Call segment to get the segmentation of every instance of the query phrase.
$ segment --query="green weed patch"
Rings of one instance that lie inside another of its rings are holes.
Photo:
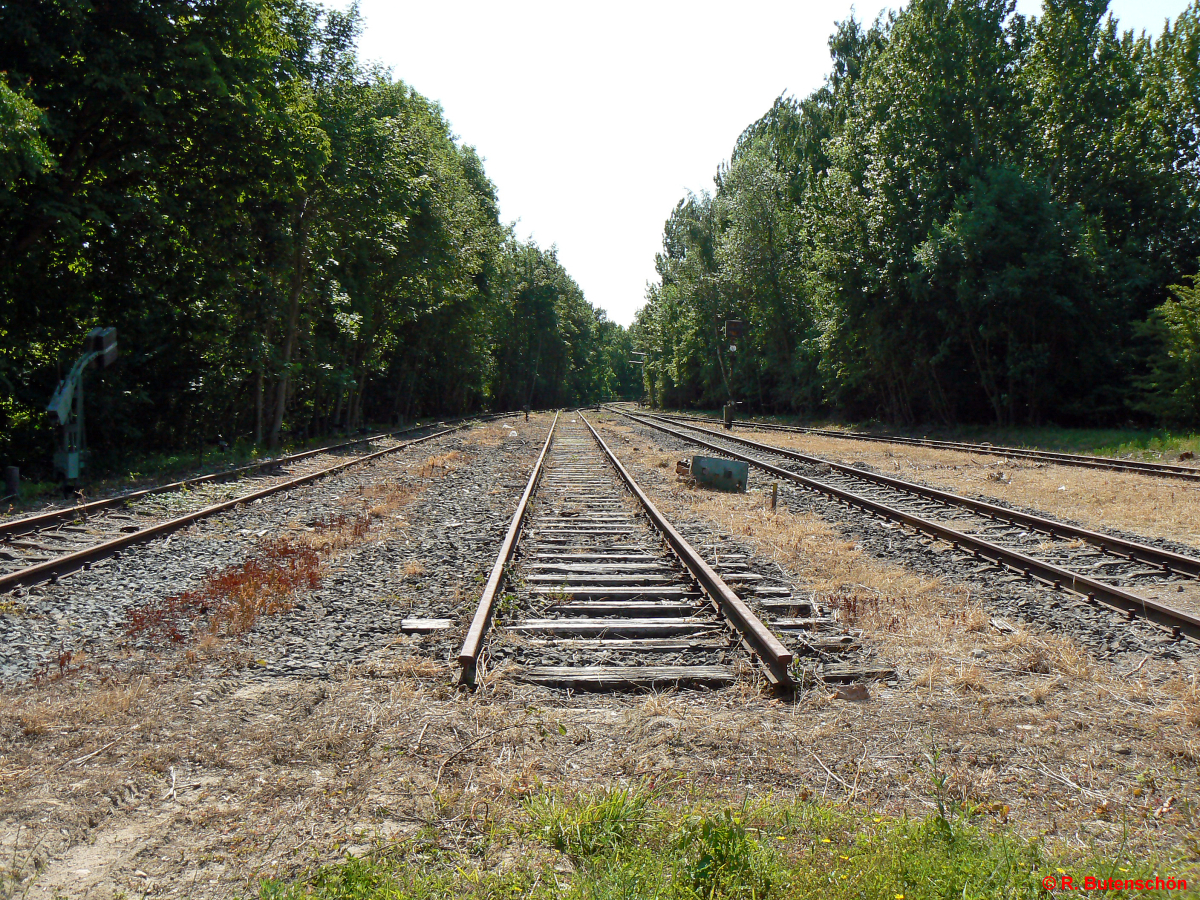
[[[529,798],[471,848],[428,831],[417,842],[379,843],[369,855],[322,868],[290,883],[272,880],[262,883],[259,900],[389,900],[449,897],[704,900],[858,900],[965,900],[1046,898],[1045,884],[1084,886],[1085,880],[1174,878],[1175,891],[1123,889],[1103,891],[1104,897],[1197,896],[1195,861],[1106,859],[1092,854],[1065,859],[1037,840],[1024,839],[1006,826],[985,827],[968,818],[882,816],[815,803],[747,802],[737,807],[673,803],[668,798],[632,788],[568,797],[550,792]]]

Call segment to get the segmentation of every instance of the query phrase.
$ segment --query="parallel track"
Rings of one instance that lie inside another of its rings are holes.
[[[203,485],[234,480],[286,466],[323,454],[329,454],[366,443],[370,443],[448,424],[443,422],[422,424],[375,434],[261,461],[221,471],[136,490],[84,503],[50,509],[25,517],[0,519],[0,540],[6,540],[16,536],[36,533],[61,522],[76,522],[103,510],[122,507],[153,496],[194,489]],[[512,415],[517,413],[504,413],[492,415],[469,417],[471,421],[487,421]]]
[[[1172,631],[1174,635],[1200,641],[1200,618],[1156,599],[1131,592],[1128,585],[1194,593],[1200,570],[1200,559],[1125,540],[852,467],[688,424],[684,433],[656,418],[621,413],[631,420],[724,455],[743,460],[774,475],[885,518],[905,524],[945,541],[953,549],[963,548],[979,560],[1009,568],[1023,576],[1116,608],[1131,617],[1139,615]],[[762,459],[766,455],[805,465],[811,474],[802,474]]]
[[[475,684],[482,657],[493,666],[514,665],[516,679],[547,686],[580,690],[644,689],[671,686],[720,686],[736,680],[735,663],[747,660],[747,650],[760,660],[772,684],[789,689],[791,654],[729,586],[752,585],[760,576],[748,572],[740,557],[725,556],[719,571],[707,564],[651,502],[582,414],[574,413],[562,422],[556,417],[492,570],[459,657],[464,684]]]
[[[963,442],[881,435],[740,420],[733,423],[734,428],[797,433],[840,439],[917,446],[1018,459],[1025,459],[1060,465],[1103,469],[1155,476],[1175,478],[1200,483],[1200,468],[1179,465],[1087,455]],[[688,422],[701,422],[723,425],[723,420],[713,417],[672,414],[661,414],[660,418]],[[613,407],[616,411],[627,412],[619,407]]]
[[[0,523],[0,593],[54,579],[135,544],[150,540],[212,515],[308,483],[380,457],[451,433],[481,419],[475,418],[413,440],[398,443],[330,465],[319,457],[359,444],[389,439],[413,431],[438,427],[423,425],[329,446],[215,474],[179,481],[85,504]],[[185,491],[190,494],[180,506],[189,507],[188,511],[172,510],[165,496]],[[223,488],[224,495],[218,503],[212,485],[241,476],[249,476]],[[308,463],[296,471],[296,463]]]

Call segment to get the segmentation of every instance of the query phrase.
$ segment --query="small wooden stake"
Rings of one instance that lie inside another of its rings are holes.
[[[774,512],[776,510],[778,491],[778,482],[772,484],[772,489],[770,503],[770,510]]]

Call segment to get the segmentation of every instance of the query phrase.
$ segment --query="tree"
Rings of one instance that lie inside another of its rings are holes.
[[[519,247],[499,221],[496,193],[475,150],[457,143],[439,107],[386,72],[360,65],[356,52],[358,10],[330,11],[309,0],[175,0],[154,5],[121,0],[98,7],[78,0],[0,5],[0,50],[9,68],[0,80],[0,390],[0,451],[36,475],[49,457],[51,431],[41,409],[64,365],[74,359],[81,334],[95,323],[118,327],[123,358],[89,394],[89,436],[101,469],[130,451],[195,449],[218,435],[277,445],[286,439],[417,415],[467,411],[535,395],[548,405],[606,398],[621,384],[610,361],[626,333],[594,311],[551,252]],[[498,358],[529,337],[539,357],[514,391],[505,388]],[[550,312],[532,328],[511,310],[544,300]],[[533,278],[520,277],[523,256],[530,256]]]
[[[712,405],[732,393],[762,411],[886,418],[890,421],[1114,421],[1149,408],[1137,388],[1145,372],[1147,340],[1135,326],[1167,298],[1167,285],[1194,273],[1200,222],[1200,175],[1196,153],[1200,122],[1200,4],[1194,3],[1157,40],[1120,32],[1102,0],[1050,0],[1038,20],[1017,15],[1012,0],[918,0],[866,27],[849,19],[830,37],[831,70],[824,86],[804,99],[782,96],[738,137],[728,163],[719,166],[712,198],[683,198],[664,228],[658,283],[651,286],[635,332],[647,354],[646,389],[657,403]],[[726,360],[716,339],[721,318],[745,318],[751,325],[736,360]]]

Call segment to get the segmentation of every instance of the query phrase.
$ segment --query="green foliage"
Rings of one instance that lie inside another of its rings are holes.
[[[11,191],[19,177],[39,174],[51,168],[54,161],[42,133],[44,118],[42,111],[25,97],[10,87],[6,77],[0,73],[0,185]]]
[[[937,306],[945,333],[937,352],[951,354],[959,344],[969,349],[970,366],[998,424],[1040,420],[1044,410],[1071,408],[1052,392],[1069,388],[1071,397],[1086,397],[1091,383],[1100,375],[1092,352],[1108,343],[1105,324],[1111,313],[1087,286],[1094,284],[1099,266],[1086,240],[1074,209],[1056,203],[1045,188],[1028,182],[1010,167],[986,170],[957,200],[944,225],[932,227],[930,237],[915,250],[923,277],[920,298]],[[1057,360],[1081,360],[1070,371],[1057,372]],[[1079,418],[1086,418],[1087,409],[1079,409]]]
[[[554,248],[544,251],[533,244],[508,242],[495,279],[502,299],[493,321],[492,337],[495,368],[490,393],[499,408],[546,408],[632,395],[636,390],[637,377],[628,362],[630,346],[623,329],[587,303],[580,288],[559,263]]]
[[[770,895],[775,865],[760,845],[749,835],[741,815],[727,809],[713,815],[706,815],[684,823],[679,843],[683,864],[676,880],[683,896],[713,900],[720,898],[764,898]]]
[[[1179,422],[1200,422],[1200,287],[1195,276],[1190,276],[1190,285],[1175,285],[1171,287],[1173,297],[1156,309],[1148,325],[1147,332],[1159,341],[1161,349],[1155,358],[1152,373],[1147,382],[1157,403],[1156,409],[1167,419]]]
[[[1039,841],[1024,839],[1007,827],[969,820],[953,812],[921,819],[865,813],[816,803],[746,802],[734,809],[718,804],[690,804],[636,792],[611,789],[575,797],[547,796],[525,802],[515,821],[495,826],[473,851],[456,838],[441,840],[432,832],[413,842],[377,845],[369,857],[326,866],[290,884],[272,880],[261,885],[260,900],[389,900],[393,898],[512,897],[584,900],[685,900],[731,898],[762,900],[963,900],[1032,900],[1046,895],[1041,886],[1043,877],[1070,873],[1080,885],[1084,876],[1137,878],[1159,871],[1190,879],[1194,866],[1180,859],[1139,860],[1084,854],[1068,859],[1049,852]]]
[[[666,222],[658,273],[633,333],[646,354],[645,393],[662,406],[714,406],[736,397],[752,410],[916,422],[1069,423],[1137,417],[1173,392],[1144,379],[1163,337],[1136,326],[1169,299],[1166,286],[1194,273],[1200,242],[1200,105],[1200,4],[1193,3],[1157,38],[1121,33],[1104,0],[1049,0],[1036,20],[1017,14],[1011,0],[916,0],[866,28],[850,19],[830,39],[832,68],[825,85],[805,99],[782,97],[738,138],[729,163],[718,170],[714,194],[683,199]],[[719,337],[726,319],[743,319],[748,331],[735,353]]]
[[[558,851],[573,858],[587,857],[603,852],[611,852],[632,841],[647,822],[649,814],[647,793],[632,788],[607,790],[595,797],[567,801],[560,796],[550,794],[536,795],[527,801],[526,810],[532,822],[532,833]]]
[[[87,381],[88,433],[99,469],[116,469],[133,453],[194,452],[219,436],[270,445],[376,422],[531,402],[536,406],[590,402],[636,391],[624,329],[605,321],[549,253],[518,243],[499,219],[495,190],[473,148],[457,144],[438,105],[356,57],[358,11],[333,12],[309,0],[174,0],[153,4],[122,0],[100,6],[81,0],[0,5],[0,222],[0,457],[35,475],[46,471],[54,439],[42,408],[89,326],[116,325],[122,354],[116,366]],[[551,313],[527,320],[522,312],[541,302]]]

